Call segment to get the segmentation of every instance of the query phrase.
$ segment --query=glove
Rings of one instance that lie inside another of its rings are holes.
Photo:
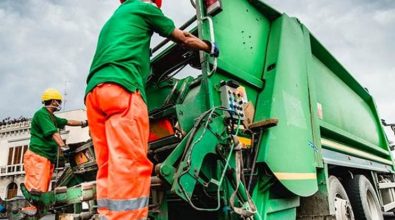
[[[60,155],[61,156],[65,157],[65,158],[69,159],[69,158],[71,155],[71,151],[68,145],[65,145],[60,147],[61,148]]]
[[[205,42],[208,46],[209,44],[210,49],[210,53],[209,51],[210,56],[214,57],[218,57],[219,55],[219,49],[215,43],[216,42],[212,42],[205,40],[202,41]]]
[[[86,119],[85,121],[81,121],[81,128],[84,128],[88,126],[88,122]]]
[[[70,149],[68,145],[64,145],[60,147],[62,149],[60,150],[64,152],[65,151],[71,150]]]

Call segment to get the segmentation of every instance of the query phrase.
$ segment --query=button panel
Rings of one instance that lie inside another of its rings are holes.
[[[240,117],[241,120],[244,120],[245,115],[243,106],[248,102],[247,95],[244,87],[240,86],[236,88],[231,87],[227,85],[223,85],[220,89],[221,93],[221,98],[222,106],[228,109],[233,111],[233,117],[235,118]],[[228,117],[230,117],[229,111],[224,114]]]

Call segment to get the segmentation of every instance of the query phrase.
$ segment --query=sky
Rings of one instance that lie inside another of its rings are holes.
[[[30,117],[41,106],[40,99],[41,93],[48,87],[58,88],[61,92],[66,93],[65,110],[84,108],[83,99],[86,78],[95,49],[99,32],[105,22],[119,5],[119,0],[0,0],[0,120],[8,116],[15,117],[23,116]],[[395,122],[395,103],[394,99],[395,67],[395,1],[391,0],[272,0],[263,0],[271,5],[280,12],[285,12],[290,16],[299,18],[331,53],[343,64],[362,85],[368,89],[376,101],[380,116],[390,122]],[[178,27],[195,13],[189,0],[163,0],[163,12],[174,20]],[[155,36],[152,42],[157,43],[162,39]]]

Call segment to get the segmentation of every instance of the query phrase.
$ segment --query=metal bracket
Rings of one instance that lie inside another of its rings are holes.
[[[264,120],[252,123],[249,127],[250,130],[265,129],[273,127],[277,125],[279,121],[277,120],[279,119],[266,119],[268,120]]]

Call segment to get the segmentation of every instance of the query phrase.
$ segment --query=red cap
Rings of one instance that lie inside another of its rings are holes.
[[[158,8],[161,8],[162,4],[162,0],[155,0],[155,4],[156,4]]]
[[[120,2],[121,4],[127,0],[120,0]]]

